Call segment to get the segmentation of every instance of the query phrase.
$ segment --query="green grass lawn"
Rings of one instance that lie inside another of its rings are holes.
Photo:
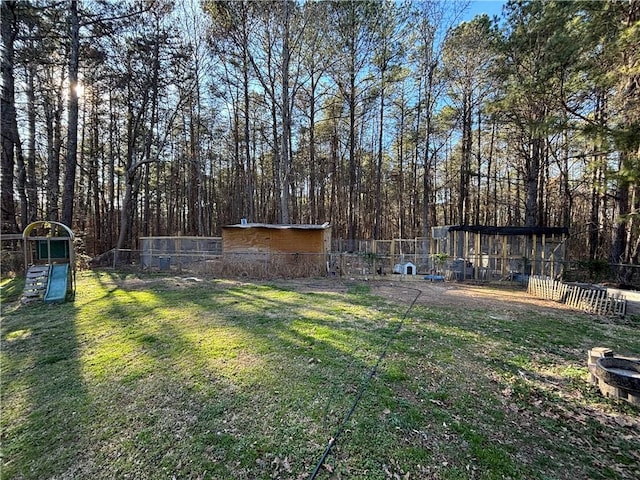
[[[379,296],[368,285],[337,283],[322,279],[301,283],[275,282],[271,284],[126,275],[109,272],[80,273],[76,301],[59,305],[19,306],[20,279],[2,282],[1,381],[2,479],[90,478],[95,479],[308,479],[406,311],[408,304]],[[640,409],[602,398],[585,380],[587,349],[606,345],[621,354],[640,354],[639,325],[633,322],[618,322],[561,310],[530,308],[515,315],[484,308],[436,307],[422,297],[407,317],[317,478],[406,479],[640,479]]]

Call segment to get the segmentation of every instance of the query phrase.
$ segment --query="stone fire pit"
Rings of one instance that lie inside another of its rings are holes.
[[[640,359],[617,356],[615,356],[612,350],[604,347],[598,347],[589,351],[588,364],[590,382],[597,386],[603,395],[607,397],[625,400],[632,404],[640,407]]]

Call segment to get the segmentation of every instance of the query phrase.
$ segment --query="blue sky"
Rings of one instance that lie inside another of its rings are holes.
[[[470,5],[466,12],[465,11],[464,20],[470,20],[477,15],[485,13],[491,18],[495,15],[500,16],[503,5],[507,3],[505,0],[471,0]]]

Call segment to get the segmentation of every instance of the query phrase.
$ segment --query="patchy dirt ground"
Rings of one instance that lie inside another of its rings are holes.
[[[408,299],[412,299],[418,289],[421,293],[417,303],[426,305],[460,307],[483,308],[502,310],[520,310],[536,308],[543,309],[569,309],[565,305],[550,301],[536,298],[526,293],[524,288],[507,285],[503,286],[487,285],[475,285],[460,283],[448,283],[444,282],[436,283],[411,281],[409,282],[375,282],[371,284],[373,292],[388,298],[398,298],[398,294],[402,293]]]
[[[518,311],[535,309],[548,310],[570,310],[566,305],[551,301],[539,299],[529,295],[524,287],[509,285],[477,285],[449,282],[433,282],[413,280],[399,281],[392,277],[388,280],[361,281],[371,288],[372,293],[388,299],[400,301],[409,304],[419,291],[418,303],[424,305],[478,308],[485,308],[500,311]],[[278,281],[277,283],[290,286],[302,291],[346,291],[350,285],[361,280],[313,280],[301,279],[295,280]]]
[[[532,310],[552,312],[571,312],[571,308],[564,304],[548,300],[539,299],[528,294],[523,286],[509,283],[476,285],[469,283],[447,282],[431,282],[416,278],[408,278],[402,279],[396,275],[370,278],[317,278],[257,280],[247,278],[225,279],[189,274],[161,277],[155,276],[125,276],[114,279],[119,286],[130,289],[142,289],[154,284],[162,285],[166,288],[188,288],[206,283],[217,288],[226,288],[230,286],[256,282],[274,284],[304,292],[345,292],[356,283],[362,283],[368,285],[373,293],[391,300],[398,300],[408,304],[413,301],[418,290],[422,293],[416,302],[425,305],[452,307],[482,308],[505,313]],[[640,292],[623,291],[624,295],[627,299],[627,318],[640,316]],[[617,294],[622,291],[612,291]]]
[[[291,288],[304,292],[346,292],[353,284],[362,282],[371,288],[372,293],[388,299],[400,301],[409,304],[419,291],[418,303],[424,305],[478,308],[484,308],[499,311],[519,311],[535,309],[571,311],[565,304],[539,299],[529,295],[524,287],[509,285],[478,285],[450,282],[433,282],[413,280],[399,281],[392,277],[386,280],[375,280],[371,281],[356,279],[298,279],[276,280],[265,282]],[[119,287],[130,289],[141,289],[153,285],[162,285],[167,288],[187,288],[207,282],[213,282],[216,287],[221,288],[253,282],[245,279],[213,279],[201,276],[183,276],[153,277],[129,277],[117,280]]]

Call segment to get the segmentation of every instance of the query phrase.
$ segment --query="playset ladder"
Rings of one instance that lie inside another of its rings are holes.
[[[42,300],[44,294],[47,288],[50,266],[48,265],[34,265],[29,267],[27,272],[24,291],[22,301],[24,304]]]

